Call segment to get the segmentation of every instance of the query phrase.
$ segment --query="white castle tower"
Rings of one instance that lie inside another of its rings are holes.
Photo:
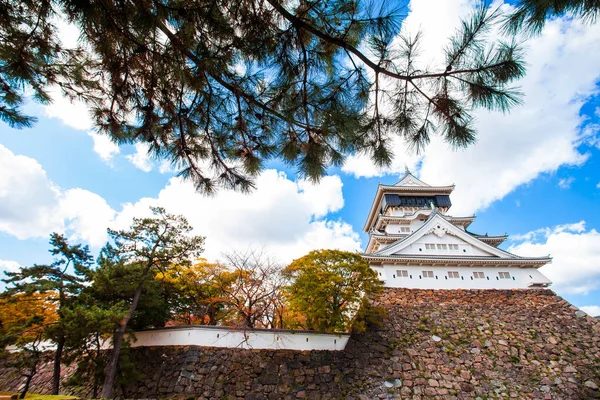
[[[468,226],[475,220],[475,216],[455,217],[447,214],[451,206],[450,195],[455,186],[431,186],[418,179],[407,170],[403,178],[393,186],[379,185],[373,203],[363,230],[370,234],[364,257],[379,275],[386,287],[429,289],[519,289],[548,287],[552,282],[537,269],[551,261],[550,257],[527,258],[518,256],[497,248],[508,235],[492,236],[475,234],[468,231]]]

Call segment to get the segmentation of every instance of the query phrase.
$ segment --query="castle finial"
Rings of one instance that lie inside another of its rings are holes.
[[[406,175],[411,174],[411,172],[406,164],[405,165],[405,173]]]

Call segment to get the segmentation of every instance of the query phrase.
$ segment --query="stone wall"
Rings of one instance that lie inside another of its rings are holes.
[[[144,378],[126,388],[127,396],[137,398],[195,397],[204,398],[287,399],[304,398],[315,399],[430,398],[453,399],[487,398],[580,399],[599,398],[600,372],[600,323],[576,309],[549,290],[438,290],[387,289],[377,301],[387,308],[388,316],[381,328],[353,336],[343,352],[312,351],[308,352],[181,347],[139,348],[131,351]],[[2,370],[0,374],[0,386],[6,390],[18,384],[8,377],[10,371]],[[37,380],[34,391],[47,391],[48,385]]]

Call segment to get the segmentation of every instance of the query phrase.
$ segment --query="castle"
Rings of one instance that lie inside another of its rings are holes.
[[[538,269],[551,261],[551,257],[520,257],[498,248],[508,235],[489,236],[469,232],[468,227],[475,220],[475,216],[450,216],[448,212],[451,206],[450,195],[455,186],[431,186],[418,179],[408,171],[395,185],[379,185],[363,230],[370,235],[364,256],[378,274],[385,287],[420,289],[513,289],[544,288],[552,283]]]
[[[551,283],[538,269],[550,261],[550,257],[526,258],[517,256],[497,248],[507,236],[476,235],[467,229],[476,217],[455,217],[448,214],[453,186],[429,186],[408,172],[396,185],[379,185],[364,228],[370,237],[364,255],[383,282],[386,289],[372,301],[387,311],[381,326],[371,327],[367,332],[342,335],[326,335],[303,331],[268,331],[236,332],[225,328],[183,327],[137,332],[138,340],[128,355],[141,376],[137,381],[118,387],[121,398],[275,399],[319,399],[445,399],[585,399],[600,398],[600,323],[546,288]],[[19,371],[0,359],[0,388],[16,391],[23,380]],[[52,374],[52,362],[45,362],[32,382],[32,391],[49,392]],[[66,392],[89,398],[91,384],[87,382],[79,386],[62,385]],[[74,363],[62,370],[64,384],[74,372]],[[240,334],[247,336],[240,344]]]

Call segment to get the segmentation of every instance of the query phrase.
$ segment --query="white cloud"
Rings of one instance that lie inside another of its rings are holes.
[[[69,22],[67,18],[63,15],[57,15],[53,21],[57,28],[58,39],[59,39],[63,47],[70,49],[75,49],[80,45],[79,40],[81,33],[80,29],[74,24]]]
[[[561,225],[548,228],[543,228],[523,235],[511,237],[516,243],[510,246],[508,251],[523,256],[542,256],[550,254],[553,258],[552,263],[541,268],[542,272],[554,282],[553,289],[565,293],[584,294],[600,288],[600,233],[594,229],[586,230],[584,220],[577,223]]]
[[[600,189],[600,181],[596,186],[596,188]]]
[[[99,134],[91,130],[93,124],[87,107],[83,102],[76,100],[72,101],[60,93],[59,89],[53,88],[50,92],[53,100],[51,104],[44,107],[44,115],[51,118],[56,118],[62,121],[66,125],[77,130],[87,131],[87,133],[93,140],[93,149],[100,157],[104,161],[109,163],[114,156],[120,152],[118,145],[111,141],[108,136]]]
[[[558,187],[562,189],[568,189],[572,186],[571,185],[575,180],[575,178],[573,177],[569,177],[567,178],[563,178],[558,181]]]
[[[596,107],[595,111],[595,115],[599,117],[600,117],[600,107]]]
[[[542,173],[555,171],[563,165],[581,165],[589,156],[576,150],[583,140],[593,142],[596,137],[589,137],[593,130],[582,131],[581,126],[585,119],[579,113],[584,102],[597,91],[596,83],[600,75],[600,71],[596,66],[600,64],[600,24],[583,24],[576,20],[558,19],[549,22],[541,35],[530,40],[526,49],[527,76],[518,83],[525,94],[524,103],[505,115],[497,112],[475,111],[478,142],[465,150],[453,151],[439,137],[434,137],[421,159],[409,162],[402,146],[397,146],[397,156],[391,169],[383,172],[374,170],[369,161],[350,158],[343,170],[358,176],[373,176],[391,172],[401,174],[405,164],[420,165],[420,178],[433,185],[456,183],[456,188],[453,197],[453,214],[469,214],[485,208],[494,201],[502,198],[520,185],[530,182]],[[459,23],[459,17],[469,13],[474,3],[466,0],[449,0],[442,2],[430,0],[413,0],[410,4],[410,12],[402,28],[413,33],[420,28],[424,34],[422,45],[424,64],[435,65],[447,40]]]
[[[58,88],[54,87],[50,92],[52,99],[52,103],[49,105],[44,107],[44,115],[51,118],[56,118],[62,121],[65,125],[78,130],[90,130],[92,126],[92,121],[86,105],[82,102],[77,100],[73,101],[63,95]]]
[[[0,230],[22,239],[47,236],[54,231],[67,233],[72,239],[85,241],[95,248],[101,247],[107,239],[106,227],[126,228],[134,216],[150,215],[150,205],[161,205],[171,213],[182,214],[187,217],[197,233],[207,237],[205,256],[214,260],[227,250],[261,246],[282,261],[287,262],[313,249],[328,248],[359,250],[361,246],[359,236],[350,225],[340,220],[332,220],[325,217],[330,213],[338,211],[344,206],[341,179],[337,176],[324,177],[318,185],[304,180],[293,181],[275,170],[266,170],[256,180],[256,188],[250,195],[224,190],[211,198],[197,193],[192,184],[179,178],[171,178],[166,187],[159,192],[156,198],[143,198],[134,203],[126,203],[118,213],[98,194],[79,188],[63,189],[52,183],[39,163],[31,158],[14,154],[0,144]]]
[[[164,160],[159,164],[159,165],[158,169],[161,174],[170,173],[174,173],[175,171],[170,161]]]
[[[3,272],[18,272],[21,266],[18,262],[7,260],[0,260],[0,278],[3,274],[4,276]]]
[[[590,306],[585,306],[579,307],[581,310],[587,313],[592,316],[597,317],[595,316],[600,316],[600,306],[596,305],[592,305]]]
[[[249,194],[227,191],[220,192],[214,197],[203,196],[195,191],[193,185],[178,178],[172,178],[156,198],[144,198],[133,204],[126,204],[115,220],[115,227],[127,227],[133,216],[148,215],[149,205],[161,205],[170,212],[185,215],[194,227],[197,234],[206,236],[206,248],[204,256],[210,259],[218,259],[223,251],[256,246],[264,247],[267,252],[284,262],[300,256],[313,249],[326,248],[336,248],[348,250],[360,250],[359,236],[350,225],[342,221],[333,221],[323,218],[328,212],[334,212],[343,207],[342,182],[338,176],[325,177],[317,186],[305,181],[294,182],[288,179],[285,175],[274,170],[266,170],[256,180],[256,190]]]
[[[145,172],[150,172],[152,169],[152,162],[149,155],[149,147],[146,143],[138,142],[134,144],[135,149],[135,153],[126,156],[127,159],[137,168]]]
[[[585,221],[582,220],[576,223],[558,225],[553,227],[547,228],[542,228],[529,232],[525,234],[517,234],[510,237],[512,241],[532,241],[539,242],[545,238],[553,233],[571,232],[580,233],[585,232]]]
[[[357,178],[365,177],[368,178],[376,176],[381,176],[389,174],[398,174],[404,172],[406,167],[415,172],[421,157],[414,152],[410,151],[403,140],[398,137],[393,137],[394,156],[390,166],[382,168],[377,167],[370,159],[369,157],[363,154],[352,155],[347,158],[342,167],[342,171],[353,175]]]
[[[47,178],[46,173],[38,162],[31,158],[14,154],[4,146],[0,145],[0,231],[8,232],[20,239],[25,239],[31,237],[44,236],[52,231],[62,229],[62,220],[56,212],[56,206],[61,193],[60,189]]]
[[[93,149],[100,157],[103,161],[109,162],[114,156],[120,152],[118,145],[111,141],[108,136],[99,134],[92,131],[88,131],[88,135],[93,138]]]
[[[75,188],[66,191],[54,184],[47,176],[41,165],[34,159],[20,155],[16,155],[0,144],[0,230],[13,235],[19,239],[25,239],[37,237],[47,237],[50,233],[55,231],[59,232],[68,231],[78,238],[86,240],[93,246],[101,246],[106,239],[105,229],[108,223],[112,218],[110,206],[99,196],[86,190]]]
[[[64,191],[58,202],[59,215],[64,220],[64,228],[73,233],[73,236],[78,240],[84,240],[93,247],[100,247],[104,245],[107,239],[106,229],[112,222],[116,214],[104,198],[92,192],[79,188],[75,188]]]

